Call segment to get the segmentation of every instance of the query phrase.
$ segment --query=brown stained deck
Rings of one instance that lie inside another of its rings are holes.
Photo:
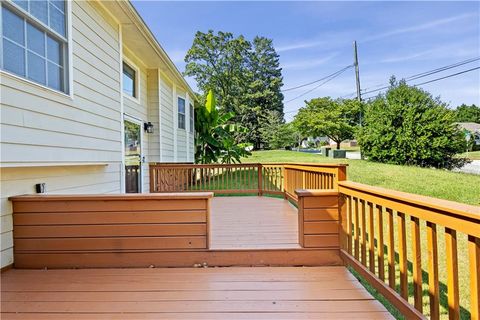
[[[210,223],[211,234],[210,237],[210,249],[283,249],[300,248],[298,241],[298,220],[297,209],[287,201],[279,198],[251,196],[253,197],[214,197],[211,204]]]
[[[267,267],[245,268],[218,268],[97,269],[43,270],[9,270],[1,274],[1,319],[171,319],[392,319],[391,315],[363,287],[344,267]]]

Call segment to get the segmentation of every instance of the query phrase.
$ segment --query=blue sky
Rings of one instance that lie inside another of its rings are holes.
[[[196,31],[218,30],[229,31],[237,35],[241,34],[250,39],[257,35],[271,38],[280,57],[284,80],[284,89],[319,79],[351,64],[353,59],[352,41],[358,41],[361,88],[366,89],[386,83],[392,74],[401,78],[480,56],[480,2],[449,2],[445,1],[401,2],[388,1],[368,2],[364,1],[352,2],[327,1],[321,2],[291,2],[279,1],[257,2],[192,2],[134,1],[134,5],[180,71],[184,71],[183,57],[191,45]],[[439,96],[453,107],[463,103],[480,105],[480,69],[468,73],[422,86],[435,96]],[[304,105],[304,100],[320,96],[340,97],[353,93],[355,89],[354,70],[350,69],[340,76],[308,94],[285,104],[286,119],[290,120],[297,109]],[[479,66],[480,62],[476,62],[417,80],[414,84]],[[285,101],[291,100],[314,86],[285,92]],[[187,79],[192,87],[196,88],[193,79]]]

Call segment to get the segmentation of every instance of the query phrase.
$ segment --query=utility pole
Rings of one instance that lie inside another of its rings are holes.
[[[360,82],[359,71],[358,57],[357,50],[357,42],[355,41],[353,42],[354,52],[354,64],[355,68],[356,84],[357,97],[358,101],[361,101],[361,99]]]
[[[359,71],[358,57],[357,50],[357,42],[355,41],[353,42],[354,52],[354,61],[355,71],[356,85],[357,99],[360,103],[362,101],[361,96],[360,82]],[[360,108],[359,121],[359,126],[362,127],[362,111]],[[363,154],[361,148],[360,149],[360,156],[362,160],[364,159]],[[361,108],[361,103],[360,106]]]

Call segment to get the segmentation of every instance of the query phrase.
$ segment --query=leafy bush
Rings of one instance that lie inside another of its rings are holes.
[[[237,124],[228,123],[234,116],[233,112],[221,113],[216,109],[216,100],[213,91],[211,90],[207,93],[206,104],[197,107],[195,113],[195,158],[197,163],[205,164],[218,162],[225,163],[231,163],[240,162],[240,158],[252,155],[247,150],[247,144],[238,143],[235,138],[235,134],[246,130]]]
[[[409,86],[403,81],[397,83],[393,77],[391,82],[392,86],[384,95],[380,95],[372,102],[367,105],[363,127],[359,130],[358,139],[364,155],[370,160],[387,163],[413,165],[424,167],[451,168],[460,166],[464,164],[465,160],[454,157],[457,153],[462,152],[465,147],[465,141],[463,135],[454,123],[454,116],[438,98],[434,98],[427,92],[419,88]]]

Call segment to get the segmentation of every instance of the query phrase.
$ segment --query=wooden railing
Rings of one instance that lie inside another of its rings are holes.
[[[266,194],[278,194],[297,202],[296,189],[334,189],[338,188],[338,181],[346,180],[346,164],[305,164],[271,163],[265,164],[253,163],[231,164],[171,164],[155,163],[150,165],[150,192],[154,193],[159,192],[208,191],[218,194],[255,193],[259,195]]]
[[[352,267],[389,301],[408,319],[422,319],[427,312],[431,319],[438,319],[440,315],[441,294],[440,287],[446,287],[448,315],[450,319],[459,319],[468,316],[468,311],[460,308],[458,248],[464,249],[460,256],[468,256],[460,267],[469,275],[470,283],[465,285],[469,290],[463,290],[463,294],[470,292],[470,314],[472,319],[480,319],[480,207],[473,206],[380,188],[347,181],[339,182],[341,231],[341,255],[345,262]],[[423,309],[424,299],[422,286],[428,288],[428,299],[425,295],[425,303],[430,306],[428,311]],[[443,275],[446,279],[446,284],[439,282]],[[446,267],[440,269],[445,274],[439,274],[439,268],[442,264]],[[461,238],[456,233],[462,233]]]

